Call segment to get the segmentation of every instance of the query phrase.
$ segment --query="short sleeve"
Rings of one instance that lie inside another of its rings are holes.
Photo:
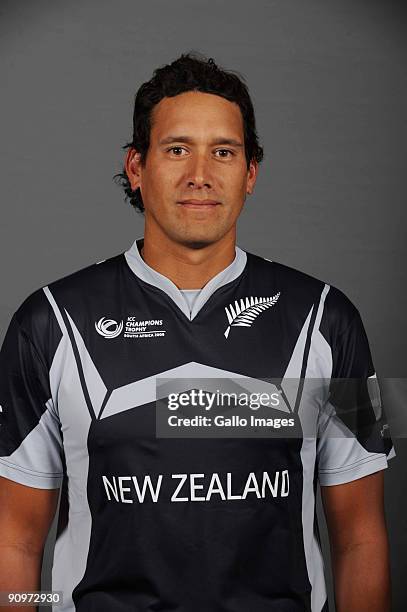
[[[354,313],[346,329],[336,335],[332,340],[332,376],[330,382],[328,399],[319,416],[317,444],[317,458],[318,478],[321,485],[335,485],[352,481],[388,467],[388,460],[395,456],[395,452],[381,398],[380,388],[373,363],[368,340],[364,326],[358,310],[354,307]]]
[[[51,394],[48,374],[44,359],[18,321],[16,314],[13,314],[0,351],[0,476],[30,487],[49,489],[59,488],[62,482],[63,468],[62,438],[59,419],[54,410]]]

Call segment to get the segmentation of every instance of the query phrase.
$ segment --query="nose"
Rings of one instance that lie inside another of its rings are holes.
[[[192,156],[189,162],[187,170],[187,183],[189,188],[212,188],[213,183],[210,168],[210,164],[207,158],[204,154],[201,155],[197,154]]]

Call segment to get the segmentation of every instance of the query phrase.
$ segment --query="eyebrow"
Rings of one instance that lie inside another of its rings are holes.
[[[165,138],[159,141],[159,145],[163,145],[175,142],[182,142],[190,144],[194,142],[194,139],[188,136],[180,135],[179,136],[175,135],[170,135]],[[243,148],[243,144],[239,141],[232,138],[220,137],[215,139],[210,142],[211,145],[229,145],[237,147]]]

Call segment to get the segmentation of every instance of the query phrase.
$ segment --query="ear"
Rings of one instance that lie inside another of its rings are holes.
[[[259,169],[258,163],[255,159],[250,162],[250,166],[248,171],[247,180],[247,187],[246,191],[248,195],[251,195],[253,192],[258,172],[258,167]]]
[[[132,146],[127,152],[125,160],[125,168],[131,187],[133,191],[140,187],[141,177],[141,165],[140,161],[141,153],[137,152]]]

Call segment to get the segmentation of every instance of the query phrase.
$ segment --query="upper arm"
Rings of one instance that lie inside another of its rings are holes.
[[[389,459],[395,456],[395,450],[389,432],[386,414],[382,403],[380,390],[365,329],[359,313],[352,303],[335,289],[331,297],[331,309],[337,312],[330,322],[327,313],[322,331],[330,346],[332,363],[328,397],[318,416],[317,462],[318,476],[321,486],[341,485],[358,480],[387,468]]]
[[[43,549],[46,538],[55,513],[58,501],[59,489],[40,489],[23,485],[0,476],[0,546],[16,546],[35,554],[41,554]]]
[[[55,342],[50,342],[47,327],[50,320],[45,309],[46,304],[41,292],[35,292],[12,317],[0,350],[0,546],[5,547],[11,546],[20,548],[29,553],[37,555],[41,553],[57,506],[59,491],[63,477],[63,448],[60,421],[54,405],[50,386],[49,363],[55,351]],[[28,333],[35,329],[36,334]]]
[[[330,536],[331,546],[335,551],[343,551],[364,542],[380,539],[384,547],[386,534],[384,508],[384,471],[388,465],[388,460],[395,456],[394,446],[388,431],[388,424],[367,336],[359,311],[342,292],[335,289],[329,292],[327,300],[330,304],[322,330],[331,349],[332,367],[328,400],[319,414],[317,448],[317,473],[321,488],[321,495]]]
[[[321,497],[326,518],[332,549],[339,552],[348,550],[354,546],[386,537],[386,531],[384,505],[384,471],[380,470],[374,473],[347,483],[332,486],[321,486]]]
[[[6,333],[0,352],[0,476],[25,486],[40,489],[57,489],[61,484],[63,476],[63,447],[61,426],[52,396],[49,372],[49,364],[51,352],[45,331],[44,334],[44,351],[35,343],[19,322],[16,313],[12,318]]]

